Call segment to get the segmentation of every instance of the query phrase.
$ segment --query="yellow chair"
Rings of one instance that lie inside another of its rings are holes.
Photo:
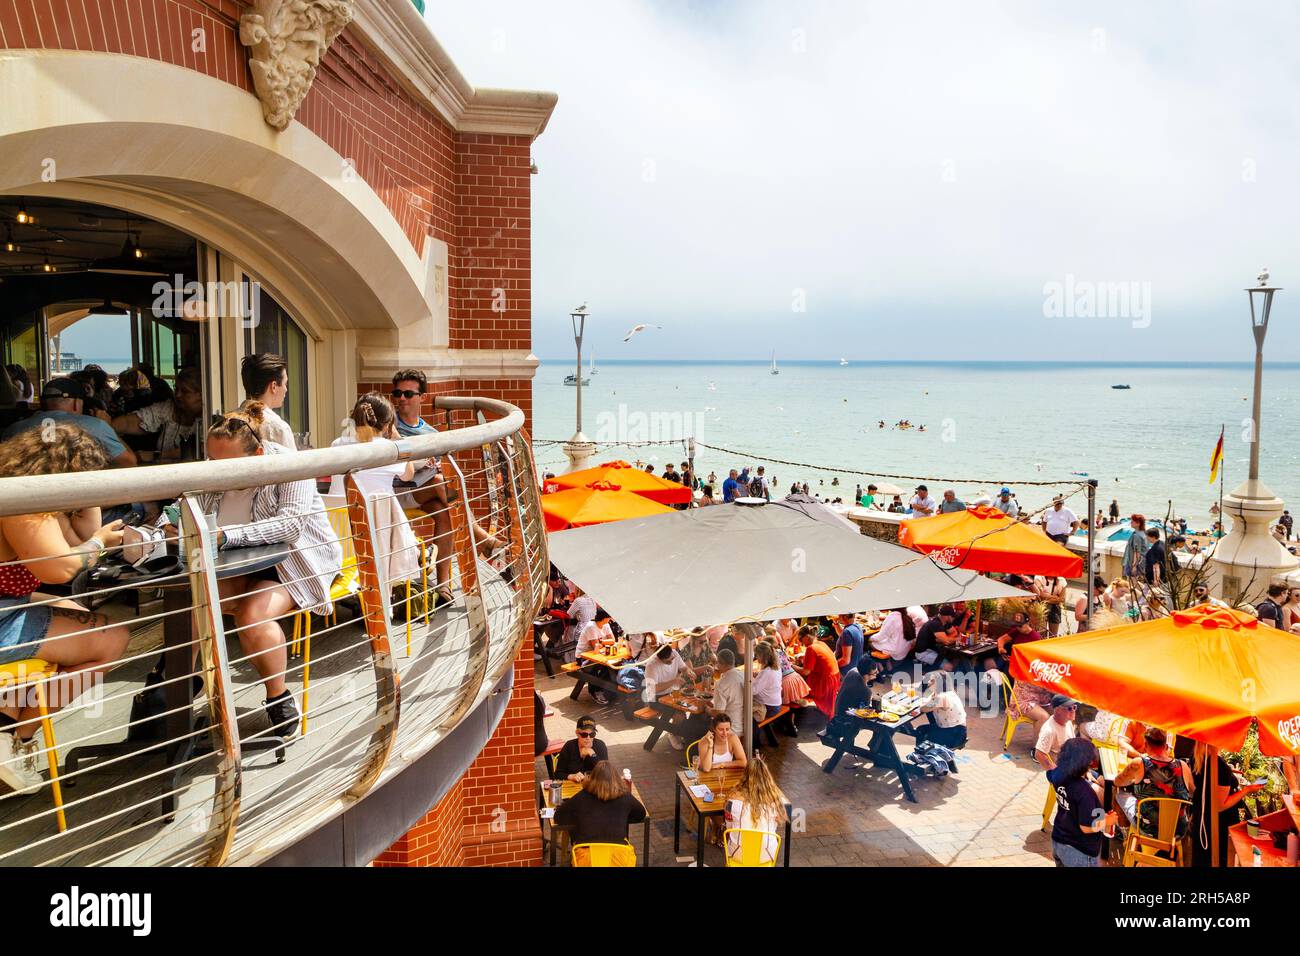
[[[342,546],[342,560],[341,569],[331,586],[329,596],[332,604],[356,594],[359,588],[359,571],[346,504],[327,507],[327,516]],[[300,732],[305,735],[307,731],[310,673],[311,633],[311,612],[306,610],[295,613],[290,652],[297,653],[302,649],[303,663],[302,711]],[[337,623],[337,607],[328,619],[331,624]]]
[[[780,854],[782,839],[780,835],[768,831],[751,829],[729,828],[724,831],[725,866],[730,867],[775,867]],[[733,834],[738,835],[738,852],[734,857],[730,850]],[[764,850],[770,840],[775,840],[775,845],[769,859]]]
[[[1043,812],[1041,829],[1045,831],[1049,830],[1052,814],[1056,806],[1057,798],[1055,788],[1049,784],[1046,801]]]
[[[573,846],[571,857],[573,867],[634,867],[636,863],[636,852],[630,844],[585,843]]]
[[[1013,690],[1009,677],[1004,673],[998,671],[1001,681],[1001,697],[1005,720],[1003,735],[1004,745],[1004,751],[1008,750],[1015,731],[1020,725],[1027,724],[1033,725],[1033,720],[1024,716],[1012,717],[1011,712],[1011,705]]]
[[[57,666],[38,658],[31,658],[0,665],[0,687],[7,689],[19,689],[30,686],[35,696],[44,741],[49,773],[52,797],[56,810],[56,820],[59,833],[67,830],[59,773],[59,762],[56,739],[48,708],[45,685],[57,675]]]
[[[1138,802],[1125,845],[1123,865],[1127,867],[1145,866],[1168,867],[1182,867],[1187,865],[1190,858],[1187,848],[1188,835],[1177,836],[1178,823],[1191,809],[1191,802],[1165,797],[1147,797]],[[1140,833],[1144,805],[1157,804],[1156,833],[1152,835]]]

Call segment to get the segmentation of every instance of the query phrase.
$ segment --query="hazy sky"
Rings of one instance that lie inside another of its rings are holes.
[[[1249,359],[1253,356],[1244,288],[1266,264],[1280,286],[1268,354],[1278,360],[1300,358],[1300,253],[1294,235],[1300,207],[1299,7],[1284,3],[1097,2],[1069,7],[1035,3],[687,2],[445,0],[429,5],[428,21],[467,79],[476,86],[553,90],[561,97],[550,124],[534,147],[533,311],[535,352],[544,358],[572,356],[568,309],[587,299],[598,358],[765,358],[774,346],[784,358]],[[1113,299],[1088,302],[1089,283],[1112,283]],[[663,325],[622,344],[623,333],[638,321]]]

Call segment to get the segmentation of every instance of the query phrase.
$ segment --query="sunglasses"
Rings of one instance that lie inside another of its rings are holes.
[[[596,736],[596,731],[578,731],[577,736],[581,738],[591,738]]]
[[[414,390],[395,390],[390,393],[391,398],[396,399],[401,398],[410,399],[418,396],[422,393]]]

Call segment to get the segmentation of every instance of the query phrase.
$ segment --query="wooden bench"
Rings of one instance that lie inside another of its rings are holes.
[[[758,737],[761,735],[762,731],[766,730],[767,738],[771,746],[778,747],[779,743],[770,725],[790,713],[790,708],[787,706],[782,706],[776,713],[757,723],[757,728],[760,734],[756,734],[755,745],[759,743]]]

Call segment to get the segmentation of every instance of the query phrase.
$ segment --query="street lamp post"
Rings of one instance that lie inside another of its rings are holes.
[[[1281,289],[1269,285],[1269,274],[1266,268],[1258,277],[1258,285],[1247,289],[1251,313],[1252,331],[1256,347],[1254,373],[1252,416],[1249,422],[1250,461],[1248,478],[1223,500],[1222,512],[1233,519],[1232,528],[1215,544],[1212,559],[1220,566],[1222,595],[1230,601],[1256,603],[1274,578],[1296,568],[1300,563],[1270,532],[1271,526],[1282,513],[1285,503],[1271,492],[1259,478],[1263,356],[1263,349],[1275,293]]]
[[[582,344],[585,331],[585,321],[589,314],[585,303],[570,313],[576,349],[575,386],[576,391],[575,434],[562,448],[570,463],[565,472],[572,472],[582,469],[595,452],[595,445],[587,439],[582,429]]]

